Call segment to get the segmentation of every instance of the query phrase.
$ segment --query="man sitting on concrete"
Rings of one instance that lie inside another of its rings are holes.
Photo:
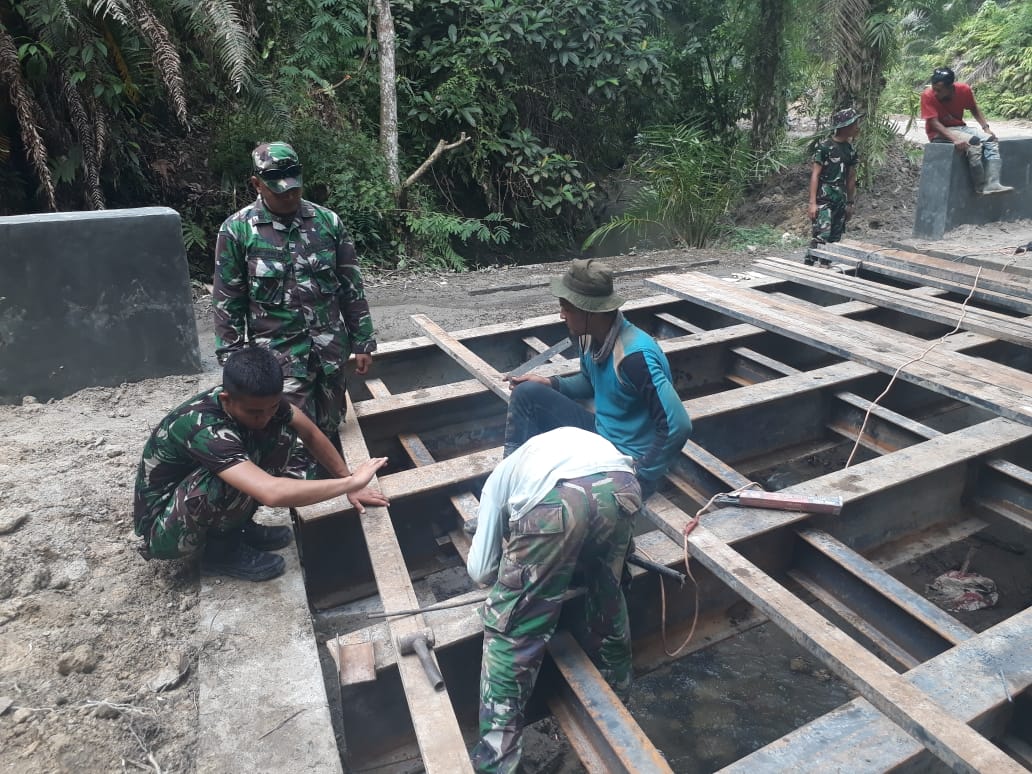
[[[474,581],[494,584],[483,607],[484,637],[479,725],[481,738],[470,756],[478,772],[516,772],[521,755],[525,705],[533,689],[546,647],[557,625],[564,597],[576,569],[587,590],[583,605],[584,619],[575,624],[575,636],[615,692],[626,695],[632,679],[631,644],[626,604],[619,582],[633,527],[633,518],[642,506],[640,487],[633,473],[632,460],[599,435],[579,428],[563,427],[531,438],[494,470],[482,490],[476,531],[466,565]]]
[[[373,458],[351,471],[340,454],[302,411],[293,407],[283,396],[283,373],[275,354],[265,348],[251,347],[234,352],[224,364],[222,385],[198,394],[175,409],[158,424],[144,448],[135,486],[134,529],[146,542],[146,558],[175,559],[202,549],[201,571],[259,581],[279,576],[286,566],[282,557],[268,552],[290,543],[290,528],[260,526],[251,520],[260,504],[273,507],[300,507],[345,494],[361,513],[364,505],[387,505],[385,496],[365,487],[387,458]],[[298,438],[336,478],[321,480],[299,480],[282,476]]]
[[[930,86],[921,94],[921,116],[925,121],[926,133],[930,142],[952,143],[956,150],[966,154],[975,190],[978,194],[993,194],[1013,191],[1012,187],[1000,184],[1002,164],[997,139],[976,102],[972,90],[966,83],[955,83],[955,75],[952,69],[945,67],[934,70]],[[969,110],[981,128],[981,132],[967,126],[963,118],[965,110]]]
[[[576,259],[563,276],[552,281],[551,293],[560,299],[560,314],[572,336],[580,338],[580,371],[575,376],[546,378],[532,373],[510,379],[514,389],[507,413],[504,452],[508,456],[534,435],[557,427],[574,426],[597,432],[634,460],[636,473],[646,497],[650,496],[691,433],[691,422],[673,384],[669,363],[659,344],[650,336],[623,318],[619,308],[625,301],[614,292],[612,273],[603,263],[592,259]],[[576,400],[594,398],[595,414],[587,410]]]

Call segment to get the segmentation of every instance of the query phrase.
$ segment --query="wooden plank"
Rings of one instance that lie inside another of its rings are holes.
[[[978,274],[986,284],[986,288],[1012,295],[1032,299],[1032,279],[1017,274],[955,260],[949,260],[928,255],[850,240],[846,240],[826,247],[854,258],[861,258],[866,261],[911,268],[913,271],[932,277],[951,279],[969,286]]]
[[[666,275],[647,281],[685,298],[834,354],[891,374],[900,366],[899,378],[955,399],[972,404],[1017,421],[1032,425],[1032,377],[1018,370],[980,359],[933,349],[924,354],[923,359],[911,362],[927,349],[928,343],[871,323],[856,321],[845,321],[833,314],[784,302],[753,290],[733,287],[705,275],[694,274],[680,276]]]
[[[923,771],[932,769],[922,745],[872,706],[866,699],[859,698],[807,724],[721,770],[722,774],[771,774],[790,771],[800,774],[823,774],[830,771],[847,771],[853,774],[873,774],[896,770]],[[1032,608],[1028,608],[906,673],[900,678],[933,697],[942,708],[963,722],[972,723],[983,720],[1008,705],[1007,694],[1017,695],[1032,686],[1032,648],[1028,648],[1028,633],[1032,625]],[[995,724],[1002,731],[1003,722]]]
[[[1025,426],[1002,418],[998,418],[934,438],[887,455],[878,457],[783,489],[785,493],[816,496],[841,495],[846,510],[852,503],[890,488],[907,486],[914,480],[939,470],[988,456],[1006,447],[1032,437],[1032,430]],[[724,508],[705,515],[704,521],[722,541],[732,544],[799,521],[799,513],[753,509]],[[673,532],[674,540],[679,532]]]
[[[1022,346],[1032,346],[1032,321],[973,307],[962,308],[960,303],[944,300],[922,299],[889,286],[832,272],[815,272],[807,267],[783,259],[769,258],[757,260],[757,264],[772,274],[855,300],[859,300],[942,324],[952,328],[963,318],[962,329],[974,331]]]
[[[382,398],[389,398],[391,393],[382,380],[377,378],[372,378],[365,381],[366,388],[368,389],[373,398],[381,399]]]
[[[959,281],[926,275],[907,268],[900,268],[842,255],[831,251],[810,249],[817,255],[830,258],[848,265],[860,268],[865,272],[877,274],[914,285],[932,286],[966,297],[972,288],[972,281]],[[979,287],[974,291],[973,298],[983,303],[1004,309],[1010,309],[1027,315],[1032,313],[1032,301],[1027,300],[1010,294],[998,292]]]
[[[418,658],[414,655],[399,658],[398,668],[426,772],[452,773],[473,771],[462,735],[446,688],[437,692],[431,684]],[[369,555],[380,596],[387,610],[416,608],[420,605],[408,575],[403,556],[387,508],[367,507],[364,514],[358,515],[369,551]],[[357,422],[342,425],[341,439],[346,458],[354,465],[371,458]],[[403,636],[426,629],[422,616],[418,615],[386,622],[391,638],[395,642]]]
[[[881,712],[923,744],[931,752],[955,771],[977,774],[981,772],[1022,772],[1022,768],[990,742],[855,642],[754,565],[724,543],[705,527],[698,527],[688,538],[691,554],[710,571],[765,614],[798,643],[816,656],[830,669],[847,682]]]
[[[478,356],[424,314],[411,315],[412,321],[423,330],[425,335],[429,338],[454,360],[469,372],[483,385],[507,401],[511,389],[504,379],[504,375]]]
[[[503,447],[496,447],[418,468],[398,472],[379,479],[380,490],[390,499],[398,499],[425,494],[465,482],[490,473],[502,458]],[[342,496],[319,503],[295,509],[302,521],[312,521],[348,512],[353,510],[347,498]],[[349,455],[348,461],[357,464]],[[355,423],[349,423],[342,427],[348,427]]]

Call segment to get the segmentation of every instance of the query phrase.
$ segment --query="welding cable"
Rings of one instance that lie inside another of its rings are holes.
[[[896,369],[886,387],[878,397],[870,403],[858,433],[856,441],[843,469],[847,468],[851,465],[862,440],[872,411],[890,390],[900,372],[908,366],[920,361],[934,348],[959,331],[966,316],[967,306],[974,294],[983,268],[979,267],[969,294],[961,306],[961,313],[957,323],[953,330],[934,341],[918,356],[903,363]]]
[[[730,492],[723,492],[713,495],[706,504],[702,506],[686,524],[683,529],[683,554],[685,566],[685,575],[691,580],[694,590],[694,610],[692,624],[684,642],[675,650],[671,652],[667,644],[666,621],[666,599],[664,577],[659,575],[661,598],[661,632],[663,648],[666,655],[672,658],[676,657],[686,648],[693,638],[698,623],[699,611],[699,588],[698,583],[691,571],[688,544],[689,534],[699,525],[702,514],[711,508],[716,499],[725,495],[733,496],[753,487],[763,490],[759,483],[753,482],[748,483]],[[655,561],[642,546],[636,546],[635,550],[651,560]]]

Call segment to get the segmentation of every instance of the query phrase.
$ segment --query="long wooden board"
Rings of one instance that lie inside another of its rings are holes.
[[[827,246],[834,251],[870,262],[907,267],[928,277],[948,278],[969,286],[976,276],[980,276],[980,283],[984,281],[987,287],[999,292],[1032,300],[1032,279],[1015,273],[957,260],[953,260],[851,240],[847,240]]]
[[[1032,425],[1032,377],[1023,372],[981,359],[935,349],[926,352],[921,360],[915,360],[928,348],[928,343],[871,323],[843,319],[827,312],[787,301],[751,289],[739,288],[703,274],[663,275],[646,282],[712,309],[890,374],[901,366],[900,378],[954,399],[972,404],[1017,421]]]
[[[940,299],[922,298],[883,284],[828,271],[816,271],[798,263],[776,258],[767,258],[756,261],[756,265],[771,274],[852,299],[865,301],[890,309],[952,327],[962,320],[962,329],[974,331],[1026,347],[1032,347],[1032,321],[972,307],[962,308],[961,303]]]
[[[416,655],[400,657],[397,663],[426,772],[442,774],[473,771],[463,738],[447,690],[435,690]],[[420,604],[413,588],[387,508],[367,507],[364,514],[359,515],[379,593],[386,610],[419,608]],[[354,465],[370,458],[358,423],[343,424],[341,438],[346,457]],[[425,623],[420,615],[387,621],[392,641],[396,641],[404,635],[425,630]]]

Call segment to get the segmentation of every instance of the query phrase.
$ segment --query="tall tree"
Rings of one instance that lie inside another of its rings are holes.
[[[785,30],[788,13],[788,0],[759,0],[759,9],[756,15],[750,66],[751,74],[751,111],[752,117],[751,140],[752,147],[758,151],[766,151],[774,147],[783,133],[786,107],[784,80],[784,65],[786,42]]]
[[[879,99],[886,82],[884,74],[896,53],[895,19],[890,15],[890,3],[886,0],[831,0],[830,5],[833,11],[835,41],[834,52],[836,57],[834,81],[834,108],[855,107],[869,115],[876,113]]]
[[[379,63],[380,109],[380,140],[381,148],[386,164],[389,183],[396,191],[400,186],[396,76],[395,54],[396,50],[396,40],[394,23],[389,0],[375,0]]]

